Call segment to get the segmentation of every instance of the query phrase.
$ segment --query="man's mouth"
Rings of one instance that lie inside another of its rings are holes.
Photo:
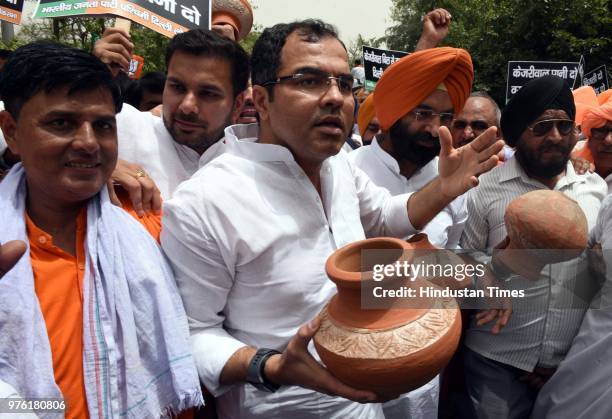
[[[327,117],[323,118],[315,124],[316,127],[320,127],[331,133],[336,134],[344,134],[344,125],[342,120],[340,117],[332,116]]]
[[[85,163],[73,162],[69,162],[64,165],[71,168],[84,169],[92,169],[97,167],[101,165],[100,163]]]

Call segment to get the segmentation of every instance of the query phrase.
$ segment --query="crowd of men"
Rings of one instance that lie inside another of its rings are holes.
[[[534,190],[557,190],[577,202],[587,218],[592,253],[605,255],[611,247],[612,199],[608,196],[612,167],[612,93],[604,92],[575,116],[578,103],[565,80],[548,75],[526,84],[502,110],[486,92],[472,92],[474,70],[468,50],[437,46],[449,31],[451,15],[438,8],[424,16],[423,32],[416,51],[388,67],[372,93],[365,92],[349,66],[347,51],[333,27],[316,19],[276,25],[264,30],[249,56],[238,43],[213,31],[193,30],[173,37],[166,51],[167,73],[148,76],[124,94],[115,79],[134,49],[127,32],[109,28],[90,53],[48,42],[35,42],[12,51],[0,74],[2,146],[0,163],[6,171],[0,190],[0,398],[65,400],[65,418],[123,417],[316,418],[606,418],[612,410],[610,394],[612,303],[608,280],[582,274],[599,261],[583,256],[550,266],[533,278],[521,278],[492,251],[506,243],[505,209],[512,199]],[[354,241],[381,236],[407,238],[421,231],[439,248],[476,250],[507,289],[522,289],[526,297],[512,300],[512,309],[486,309],[469,316],[453,366],[419,389],[393,398],[354,388],[335,378],[320,362],[311,341],[319,326],[317,315],[336,290],[323,268],[332,251]],[[593,294],[579,303],[563,301],[578,280],[599,283]],[[39,410],[18,417],[58,417]],[[161,108],[149,110],[160,93]]]

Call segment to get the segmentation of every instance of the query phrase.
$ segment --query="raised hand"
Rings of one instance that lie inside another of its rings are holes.
[[[439,130],[439,137],[441,148],[439,159],[439,176],[441,184],[441,191],[444,196],[451,199],[461,195],[479,184],[478,176],[492,169],[496,166],[499,159],[497,155],[503,148],[504,142],[496,139],[497,127],[491,127],[471,142],[457,149],[453,148],[451,134],[447,127],[442,126]]]
[[[423,26],[421,36],[415,49],[416,51],[435,47],[446,38],[449,32],[452,18],[451,14],[446,9],[438,8],[427,13],[423,18]]]
[[[92,53],[108,66],[113,74],[116,77],[120,70],[127,72],[129,68],[134,46],[130,39],[129,35],[125,30],[118,28],[107,28],[104,32],[102,37],[95,44]]]

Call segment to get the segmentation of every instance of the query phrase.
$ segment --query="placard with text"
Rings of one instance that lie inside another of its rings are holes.
[[[82,15],[111,15],[125,18],[149,28],[168,37],[172,37],[176,34],[197,28],[210,28],[210,9],[211,5],[209,0],[72,0],[40,0],[34,15],[37,18],[49,18]]]

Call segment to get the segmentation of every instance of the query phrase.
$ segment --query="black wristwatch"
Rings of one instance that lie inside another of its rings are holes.
[[[268,380],[264,373],[265,362],[273,355],[282,353],[273,349],[262,348],[257,350],[250,363],[247,370],[247,381],[258,389],[263,391],[274,392],[278,390],[280,386]]]

